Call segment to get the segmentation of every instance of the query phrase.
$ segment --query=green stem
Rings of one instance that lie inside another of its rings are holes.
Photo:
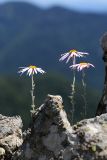
[[[75,70],[73,70],[73,81],[71,85],[71,96],[69,96],[71,101],[70,101],[72,105],[71,114],[72,114],[71,117],[71,121],[72,125],[74,122],[74,118],[75,106],[75,83],[76,81]],[[76,64],[76,60],[74,56],[73,63],[73,65]]]
[[[84,108],[84,117],[82,118],[86,118],[87,112],[87,104],[86,93],[86,89],[85,76],[86,76],[84,70],[82,70],[82,81],[83,91],[82,98],[83,96],[84,105],[83,110]]]
[[[72,110],[71,109],[72,113],[72,125],[74,122],[74,118],[75,104],[75,71],[73,69],[73,81],[71,85],[72,92],[71,93],[71,98]]]
[[[31,79],[32,84],[31,93],[32,102],[31,106],[32,110],[31,111],[33,114],[35,111],[35,105],[34,101],[35,101],[34,91],[35,85],[33,77],[33,73],[31,76]]]

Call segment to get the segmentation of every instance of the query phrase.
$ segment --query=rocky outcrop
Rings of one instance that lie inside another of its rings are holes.
[[[66,112],[64,110],[62,98],[60,96],[56,96],[48,95],[44,104],[39,107],[33,115],[32,120],[30,127],[27,131],[23,133],[23,139],[22,136],[22,122],[20,117],[7,117],[0,115],[0,160],[107,160],[107,114],[103,114],[94,118],[82,120],[73,126],[71,126],[67,118]]]
[[[21,118],[16,116],[17,117],[8,117],[1,115],[0,116],[0,158],[1,160],[3,159],[10,160],[14,154],[17,149],[21,146],[23,142],[22,135],[22,122]]]
[[[64,110],[63,111],[62,98],[59,96],[54,96],[48,95],[48,96],[45,102],[40,108],[36,110],[35,114],[33,117],[33,121],[31,125],[31,132],[27,135],[23,145],[25,149],[24,150],[20,159],[23,159],[21,158],[28,160],[28,159],[37,160],[49,160],[60,159],[63,155],[64,159],[66,156],[68,160],[71,155],[71,146],[69,138],[73,140],[75,137],[76,136],[72,137],[70,136],[72,132],[72,128],[70,125],[70,124],[67,119],[67,116]]]
[[[19,157],[13,159],[22,160],[107,160],[107,114],[102,115],[91,119],[87,119],[77,123],[76,125],[72,126],[71,127],[63,107],[63,102],[61,97],[60,96],[56,96],[48,95],[48,96],[44,104],[37,109],[34,115],[31,127],[28,131],[22,147],[22,150]]]

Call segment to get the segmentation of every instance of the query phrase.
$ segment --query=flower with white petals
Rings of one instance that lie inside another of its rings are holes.
[[[33,75],[38,73],[38,72],[42,74],[43,74],[46,72],[40,68],[37,67],[33,65],[31,65],[27,67],[19,67],[20,70],[17,72],[21,74],[21,75],[25,72],[27,72],[27,75],[31,76],[31,83],[32,87],[30,92],[31,92],[32,103],[31,106],[32,107],[31,114],[34,114],[35,112],[35,99],[34,92],[35,86],[34,79]]]
[[[82,62],[82,63],[71,65],[70,68],[75,69],[77,69],[77,71],[80,71],[84,69],[85,68],[94,67],[95,69],[95,66],[94,65],[90,63]]]
[[[63,60],[67,59],[66,63],[68,63],[71,58],[75,59],[73,58],[78,57],[83,57],[84,55],[88,55],[88,53],[84,52],[80,52],[76,50],[72,49],[74,50],[70,50],[69,52],[62,54],[61,55],[61,59],[60,57],[59,61],[63,61]]]
[[[21,69],[17,72],[20,73],[21,73],[21,75],[25,72],[27,71],[27,75],[31,76],[32,75],[39,73],[38,72],[42,74],[44,74],[46,72],[40,68],[39,68],[35,66],[31,65],[32,66],[24,67],[18,67]]]

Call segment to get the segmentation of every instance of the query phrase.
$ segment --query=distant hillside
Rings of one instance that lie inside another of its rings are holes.
[[[35,6],[25,3],[15,3],[6,3],[0,6],[0,72],[12,73],[16,73],[19,66],[25,66],[31,64],[31,63],[42,67],[46,70],[49,71],[59,72],[63,73],[70,74],[69,70],[65,64],[57,62],[59,57],[61,53],[65,52],[70,49],[75,48],[82,51],[88,51],[90,54],[89,61],[96,65],[96,69],[93,71],[89,71],[89,75],[93,77],[93,80],[91,77],[90,80],[95,84],[97,80],[98,86],[102,84],[103,78],[102,80],[103,72],[103,67],[101,57],[102,57],[101,52],[99,45],[99,39],[103,33],[107,30],[107,15],[101,14],[91,14],[79,13],[69,10],[63,8],[55,7],[45,10],[40,9]]]

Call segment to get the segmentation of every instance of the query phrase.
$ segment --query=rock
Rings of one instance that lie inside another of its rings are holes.
[[[29,160],[27,159],[38,160],[49,160],[53,159],[54,160],[56,158],[61,157],[61,153],[68,158],[67,158],[64,160],[69,159],[70,155],[71,155],[70,150],[71,148],[70,139],[75,139],[75,134],[72,138],[71,135],[72,131],[73,132],[69,122],[68,123],[67,116],[64,110],[63,111],[62,99],[60,96],[56,96],[48,95],[48,96],[44,104],[38,109],[37,109],[33,118],[33,121],[31,125],[31,132],[29,136],[29,133],[25,140],[23,145],[24,147],[24,151],[22,154],[24,158],[24,159]]]
[[[67,116],[64,110],[62,98],[60,96],[56,96],[48,95],[48,96],[44,104],[37,109],[33,117],[33,120],[31,126],[31,130],[28,131],[22,147],[21,155],[14,159],[15,160],[69,160],[107,160],[107,114],[104,114],[100,116],[94,117],[96,118],[86,119],[84,120],[79,122],[73,126],[71,126],[67,118]]]
[[[22,122],[21,118],[17,116],[15,117],[7,117],[0,114],[0,157],[5,157],[1,159],[4,159],[9,160],[13,156],[15,151],[21,146],[23,141],[22,136]]]
[[[78,139],[78,142],[76,148],[76,152],[75,152],[77,155],[77,150],[79,155],[78,156],[76,155],[78,158],[76,159],[80,160],[78,159],[80,158],[84,160],[107,160],[107,127],[107,114],[104,114],[100,116],[95,117],[97,118],[87,119],[82,121],[73,126],[73,128],[75,131],[76,137],[77,135],[76,139]]]
[[[5,154],[5,150],[4,149],[0,147],[0,156],[4,156]]]
[[[0,147],[0,159],[3,160],[4,160],[5,152],[5,150],[4,149]]]
[[[105,33],[104,34],[101,38],[101,39],[100,43],[102,48],[104,51],[105,52],[107,52],[107,32]]]
[[[100,115],[106,113],[107,113],[107,32],[102,36],[101,41],[101,46],[103,50],[103,58],[105,65],[105,79],[103,93],[100,101],[97,108],[96,115]]]

